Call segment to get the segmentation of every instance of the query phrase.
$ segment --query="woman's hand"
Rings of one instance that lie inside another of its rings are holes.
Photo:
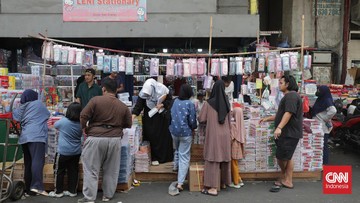
[[[264,123],[262,122],[267,122],[268,121],[268,117],[260,119],[259,124]]]
[[[157,104],[156,107],[159,111],[164,105],[161,103],[162,104]]]

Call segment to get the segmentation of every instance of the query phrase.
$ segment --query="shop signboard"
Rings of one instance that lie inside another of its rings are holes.
[[[99,21],[108,22],[128,22],[147,21],[146,0],[63,0],[63,21],[68,22],[101,22]]]

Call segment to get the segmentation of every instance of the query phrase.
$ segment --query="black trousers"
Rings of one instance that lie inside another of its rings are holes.
[[[64,190],[64,177],[66,173],[68,177],[68,191],[71,193],[77,193],[78,177],[79,163],[80,155],[82,154],[69,156],[62,155],[57,153],[55,157],[54,169],[55,179],[55,190],[56,194],[61,194]]]

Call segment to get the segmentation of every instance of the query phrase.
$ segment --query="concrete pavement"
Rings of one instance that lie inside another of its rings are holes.
[[[326,195],[322,194],[322,181],[299,181],[295,180],[294,185],[295,189],[288,189],[284,188],[278,193],[271,193],[268,191],[271,187],[274,181],[268,182],[263,181],[255,182],[245,182],[245,186],[239,189],[235,189],[229,188],[221,191],[217,197],[210,196],[201,194],[200,192],[189,192],[187,187],[179,196],[171,196],[167,194],[168,188],[171,182],[161,183],[142,183],[140,187],[136,187],[125,193],[117,193],[110,202],[115,203],[121,202],[123,203],[152,202],[156,203],[181,202],[256,202],[292,202],[290,203],[304,202],[360,202],[360,155],[353,152],[344,153],[341,149],[336,148],[331,150],[330,165],[352,165],[352,195]],[[34,197],[30,197],[24,200],[16,201],[20,203],[60,203],[64,202],[69,203],[76,203],[78,199],[83,195],[79,193],[78,197],[72,198],[66,197],[55,199],[57,198],[42,197],[38,196]],[[96,201],[97,202],[101,202],[102,193],[100,192]]]

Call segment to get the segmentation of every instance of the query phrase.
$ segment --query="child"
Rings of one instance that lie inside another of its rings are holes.
[[[80,124],[80,113],[82,109],[81,105],[75,101],[74,103],[70,104],[66,112],[66,116],[62,118],[53,125],[59,132],[58,145],[57,152],[55,156],[54,170],[55,176],[55,191],[50,192],[49,195],[51,197],[63,197],[64,195],[68,196],[73,197],[77,196],[78,171],[79,169],[79,160],[81,153],[81,140],[82,132]],[[64,176],[67,171],[68,178],[68,191],[63,191]]]
[[[13,119],[20,122],[22,130],[18,143],[22,146],[24,158],[25,172],[24,171],[25,189],[26,191],[25,196],[38,194],[46,196],[49,194],[44,190],[43,179],[43,169],[45,161],[45,148],[48,137],[48,128],[47,123],[50,113],[38,98],[38,93],[30,89],[26,89],[21,96],[20,107],[14,110],[13,115]]]
[[[244,122],[243,112],[241,108],[237,107],[233,109],[233,119],[234,119],[231,123],[231,154],[232,158],[231,165],[232,180],[233,182],[228,186],[235,188],[239,188],[244,185],[241,178],[239,174],[238,165],[238,160],[244,158],[245,131]]]
[[[175,149],[174,156],[174,170],[178,169],[178,180],[177,189],[182,192],[183,189],[183,184],[185,180],[188,170],[190,163],[190,152],[192,140],[192,131],[197,128],[197,124],[195,106],[189,99],[193,96],[193,92],[191,86],[187,84],[183,84],[180,89],[179,97],[175,99],[171,109],[171,123],[169,127],[170,133],[172,134],[174,149]]]

